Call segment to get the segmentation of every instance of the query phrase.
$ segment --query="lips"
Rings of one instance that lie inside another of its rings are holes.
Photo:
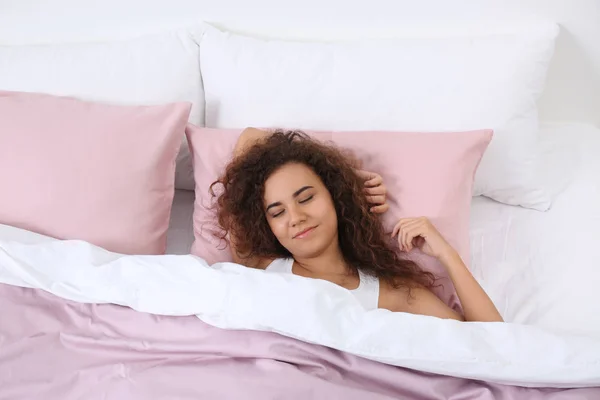
[[[316,227],[315,225],[315,227],[311,227],[304,230],[296,234],[293,238],[296,239],[301,239],[306,237],[312,233]]]

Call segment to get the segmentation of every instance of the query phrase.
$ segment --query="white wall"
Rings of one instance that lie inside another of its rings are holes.
[[[497,29],[531,19],[548,19],[560,23],[562,30],[549,75],[547,89],[540,103],[542,120],[572,120],[590,122],[600,126],[600,0],[301,0],[160,0],[0,0],[0,44],[16,44],[64,41],[86,41],[137,35],[191,24],[204,20],[221,27],[240,32],[266,36],[314,40],[362,37],[388,37],[414,30],[426,32],[433,27],[449,26],[458,31],[478,27],[487,29],[492,24]]]

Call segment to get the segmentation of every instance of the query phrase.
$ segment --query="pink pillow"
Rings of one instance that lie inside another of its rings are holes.
[[[394,226],[401,217],[427,216],[460,254],[465,262],[469,263],[469,218],[474,176],[480,161],[492,137],[491,129],[465,132],[414,133],[408,132],[318,132],[318,138],[332,140],[336,145],[352,150],[363,162],[363,168],[381,174],[388,189],[389,211],[382,216],[386,230],[391,233]],[[233,149],[241,131],[204,128],[188,125],[186,132],[193,156],[196,191],[196,199],[194,213],[194,229],[195,239],[191,252],[211,263],[231,260],[230,250],[211,235],[218,227],[208,188],[218,177],[231,157]],[[438,261],[414,250],[410,256],[425,269],[435,273],[441,279],[437,294],[448,304],[457,309],[458,303],[454,290],[443,267]]]
[[[166,247],[166,235],[174,190],[175,162],[191,107],[189,103],[148,106],[116,106],[85,102],[71,98],[37,94],[0,91],[0,185],[2,192],[0,199],[0,223],[14,226],[61,239],[77,239],[87,241],[111,251],[129,254],[162,254]]]

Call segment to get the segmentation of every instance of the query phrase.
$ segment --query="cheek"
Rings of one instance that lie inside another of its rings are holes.
[[[275,236],[279,239],[283,237],[285,237],[286,233],[287,225],[284,221],[284,218],[280,217],[275,219],[269,218],[268,221],[271,230]]]
[[[337,226],[337,218],[336,211],[331,199],[327,198],[328,199],[323,199],[323,201],[319,204],[318,208],[319,218],[323,221],[327,221],[328,225],[332,225]]]
[[[338,223],[337,216],[336,212],[334,208],[333,208],[329,211],[328,216],[328,220],[331,226],[336,230],[337,230]]]

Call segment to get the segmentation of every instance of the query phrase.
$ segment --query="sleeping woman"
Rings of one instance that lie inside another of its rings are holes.
[[[464,315],[460,315],[439,299],[431,290],[435,282],[433,275],[420,269],[415,262],[401,258],[392,246],[377,213],[386,212],[385,188],[379,175],[359,170],[357,161],[336,147],[319,142],[298,131],[281,131],[269,132],[248,127],[241,135],[236,145],[234,157],[219,180],[213,183],[222,189],[217,201],[219,223],[223,228],[223,237],[228,239],[235,262],[246,266],[330,281],[351,291],[366,309],[382,308],[397,312],[405,312],[466,321],[502,321],[502,317],[490,299],[471,274],[457,253],[425,217],[399,219],[392,233],[403,253],[418,248],[427,255],[435,257],[445,266],[454,285],[463,308]]]

